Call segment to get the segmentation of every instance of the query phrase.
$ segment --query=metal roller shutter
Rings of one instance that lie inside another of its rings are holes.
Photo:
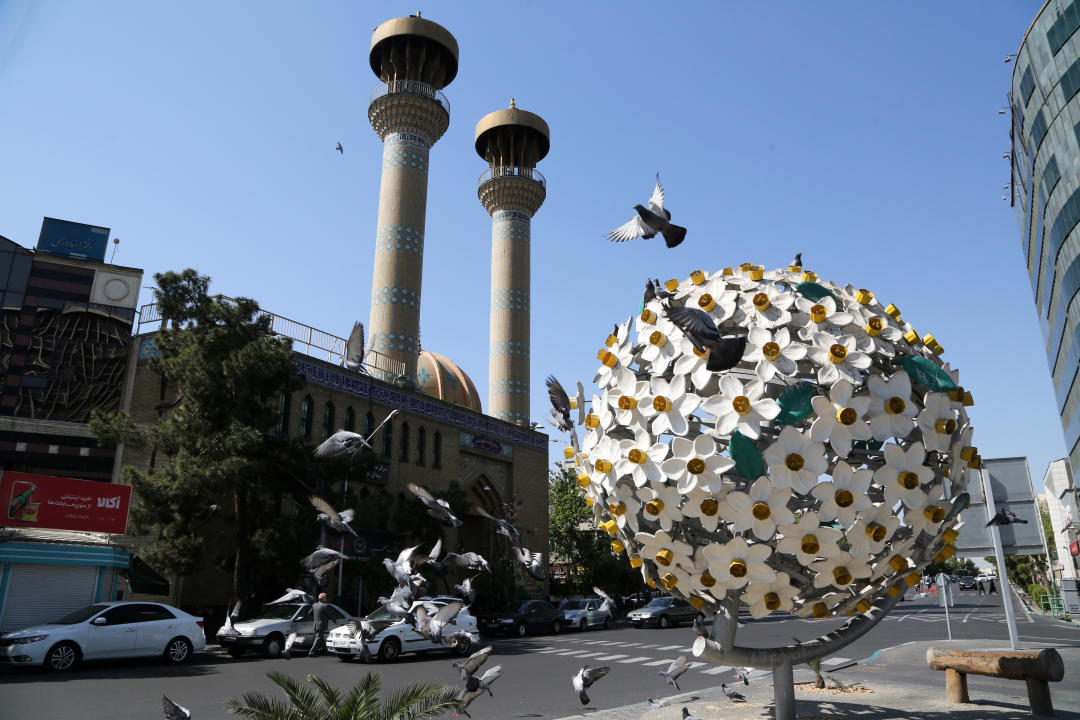
[[[95,601],[99,568],[92,566],[76,566],[45,564],[14,563],[11,567],[6,596],[3,600],[2,617],[0,621],[0,632],[7,632],[51,621]]]

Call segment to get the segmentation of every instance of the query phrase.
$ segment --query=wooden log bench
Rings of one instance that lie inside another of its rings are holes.
[[[1036,715],[1053,715],[1053,709],[1048,682],[1060,682],[1064,675],[1064,665],[1060,655],[1055,649],[1045,649],[1038,651],[965,651],[930,647],[927,652],[927,661],[931,669],[946,671],[946,699],[951,703],[970,703],[967,685],[967,674],[975,674],[993,677],[1026,681],[1031,712]]]

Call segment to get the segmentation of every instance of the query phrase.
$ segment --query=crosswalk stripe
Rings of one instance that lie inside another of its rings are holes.
[[[603,654],[600,652],[586,652],[576,656],[579,658],[585,658],[597,656]]]
[[[700,672],[711,675],[719,674],[731,670],[731,667],[722,665],[718,665],[718,666],[710,668],[705,669]]]
[[[602,655],[595,658],[595,659],[600,660],[610,660],[628,657],[624,654],[612,654],[610,655]]]
[[[618,662],[627,664],[632,663],[636,663],[645,660],[650,660],[651,658],[647,656],[643,656],[639,657],[634,657],[622,660],[618,660]]]
[[[584,650],[560,650],[557,654],[564,656],[570,656],[577,655],[587,652]]]
[[[834,665],[843,664],[851,662],[850,658],[840,657],[830,657],[824,661],[824,665]]]
[[[550,647],[546,647],[535,652],[542,654],[546,654],[550,653],[559,652],[564,649],[560,648]]]
[[[658,666],[662,665],[669,664],[674,661],[671,659],[660,660],[651,662],[643,663],[643,665],[648,666]]]
[[[679,650],[683,649],[683,645],[669,645],[658,648],[664,650]]]

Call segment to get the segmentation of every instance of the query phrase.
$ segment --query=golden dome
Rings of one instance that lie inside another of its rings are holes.
[[[474,384],[465,372],[451,360],[439,354],[424,350],[419,353],[417,369],[417,383],[420,390],[431,397],[449,402],[482,413],[480,398]]]

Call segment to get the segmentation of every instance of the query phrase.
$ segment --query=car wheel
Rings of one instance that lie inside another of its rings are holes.
[[[604,630],[608,630],[610,626],[610,618],[605,617],[604,621],[602,626]]]
[[[245,654],[245,650],[242,648],[235,647],[227,649],[227,651],[230,656],[234,658],[240,658]]]
[[[400,654],[401,646],[400,641],[395,637],[388,637],[380,646],[378,652],[379,659],[385,662],[392,662],[397,659]]]
[[[272,633],[264,642],[263,649],[266,656],[270,658],[277,658],[282,654],[284,639],[279,633]]]
[[[561,622],[557,619],[555,619],[552,624],[552,634],[558,634],[561,632],[562,626]]]
[[[45,656],[44,664],[46,668],[53,672],[65,672],[74,668],[80,660],[81,654],[77,645],[71,642],[61,642],[52,647]]]
[[[527,633],[527,628],[524,622],[517,624],[516,633],[518,637],[524,637]]]
[[[165,648],[163,654],[166,660],[173,664],[182,664],[190,659],[192,652],[192,644],[184,637],[176,637],[169,641]]]
[[[578,630],[583,632],[587,629],[587,625],[586,621],[583,617],[579,622],[578,626]]]
[[[661,615],[658,621],[659,628],[664,629],[671,627],[671,623],[667,615]]]

